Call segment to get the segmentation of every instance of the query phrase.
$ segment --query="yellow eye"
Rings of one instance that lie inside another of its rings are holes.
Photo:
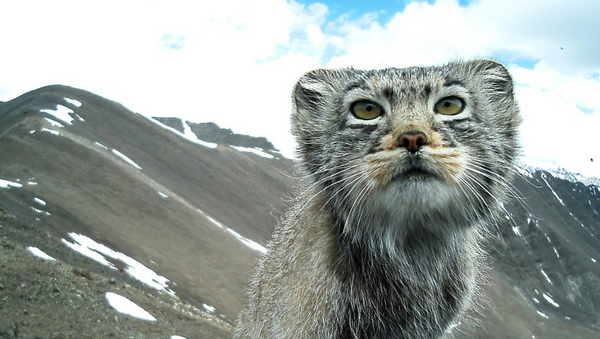
[[[463,100],[455,96],[451,96],[443,98],[436,103],[434,108],[436,112],[445,115],[455,115],[462,112],[464,110],[465,104]]]
[[[364,120],[371,120],[377,118],[383,114],[383,108],[379,105],[370,101],[365,100],[361,100],[353,104],[351,109],[352,113],[356,118]]]

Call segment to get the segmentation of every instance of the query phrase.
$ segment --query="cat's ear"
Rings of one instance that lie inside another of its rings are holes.
[[[485,84],[485,88],[489,94],[497,94],[503,96],[513,96],[514,87],[512,78],[507,68],[500,62],[490,59],[471,60],[468,64],[468,67],[475,72],[477,76],[484,80]]]
[[[493,113],[489,115],[489,119],[495,120],[496,126],[503,126],[507,134],[517,130],[522,121],[519,111],[515,96],[513,80],[507,68],[502,64],[494,60],[484,59],[469,62],[469,70],[473,76],[469,77],[477,83],[477,88],[491,107],[488,111]],[[506,140],[512,140],[513,138],[507,136]],[[513,145],[513,148],[518,147]]]
[[[296,131],[315,124],[323,113],[330,110],[329,106],[332,98],[346,83],[352,71],[351,69],[321,69],[310,71],[300,78],[294,88],[292,96],[293,105],[292,124],[292,132],[297,135]]]
[[[293,101],[296,109],[314,109],[320,106],[332,92],[339,88],[340,84],[344,83],[349,75],[349,69],[319,69],[308,72],[300,78],[293,90]]]

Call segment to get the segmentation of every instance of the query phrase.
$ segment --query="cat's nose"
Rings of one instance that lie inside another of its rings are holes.
[[[407,132],[400,135],[398,139],[398,147],[405,147],[409,152],[414,153],[418,152],[422,145],[428,145],[428,140],[426,135],[421,132]]]

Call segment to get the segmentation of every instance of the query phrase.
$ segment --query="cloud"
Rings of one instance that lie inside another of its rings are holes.
[[[597,136],[600,131],[600,103],[597,99],[597,93],[600,93],[600,80],[584,76],[572,76],[553,70],[545,69],[545,65],[539,64],[532,69],[528,69],[516,66],[510,68],[517,82],[517,87],[516,91],[524,121],[521,133],[526,162],[531,165],[548,168],[562,167],[589,176],[600,177],[600,164],[589,159],[600,159],[600,150],[597,146]]]
[[[550,68],[569,73],[576,72],[581,74],[600,71],[600,45],[594,42],[600,29],[600,22],[596,16],[600,11],[600,2],[594,1],[577,0],[568,2],[556,0],[545,1],[541,0],[509,0],[503,1],[483,0],[472,5],[469,9],[473,17],[479,18],[483,27],[495,28],[497,40],[492,42],[497,46],[518,55],[539,60],[546,64]],[[492,23],[486,25],[486,20]]]
[[[293,142],[289,132],[290,92],[297,78],[308,70],[320,67],[354,66],[360,68],[373,68],[439,64],[458,58],[494,57],[508,64],[518,85],[517,92],[525,119],[523,138],[526,154],[548,164],[558,164],[572,170],[583,169],[600,177],[600,169],[585,167],[581,159],[587,158],[596,143],[593,137],[600,111],[597,95],[600,84],[600,47],[594,34],[600,30],[600,22],[593,15],[600,12],[600,2],[582,0],[564,1],[481,0],[461,6],[458,1],[410,2],[398,13],[371,13],[333,16],[326,5],[317,3],[307,5],[285,0],[229,0],[213,2],[165,1],[89,1],[59,0],[51,2],[40,1],[14,1],[3,5],[3,13],[9,13],[0,23],[0,43],[5,47],[0,64],[0,100],[8,100],[32,89],[54,83],[60,83],[86,89],[122,103],[130,109],[151,116],[178,116],[190,121],[212,121],[240,133],[267,136],[288,155],[292,154]],[[561,126],[571,128],[568,140],[558,138]]]
[[[173,49],[181,49],[184,47],[185,43],[185,38],[186,37],[167,33],[162,36],[161,40],[163,43],[165,47]]]

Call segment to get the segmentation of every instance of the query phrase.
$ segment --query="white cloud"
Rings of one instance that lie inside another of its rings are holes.
[[[571,171],[579,172],[587,176],[600,176],[600,150],[597,146],[597,136],[600,131],[600,101],[596,99],[600,90],[600,82],[581,76],[570,76],[551,70],[540,70],[537,66],[532,70],[521,68],[516,66],[511,69],[518,84],[517,89],[517,95],[524,120],[522,133],[526,162],[536,166],[555,167],[563,167]]]
[[[494,57],[509,63],[519,85],[517,89],[525,119],[523,140],[527,154],[541,161],[600,176],[600,169],[582,160],[600,156],[594,153],[600,110],[597,94],[600,87],[600,48],[595,35],[600,29],[600,21],[593,16],[600,11],[600,2],[583,0],[565,1],[508,0],[504,1],[482,0],[461,8],[456,0],[439,0],[432,4],[412,2],[402,11],[378,20],[377,13],[368,13],[354,20],[350,16],[328,17],[328,8],[321,4],[302,5],[292,1],[276,0],[197,2],[182,1],[109,1],[85,2],[66,0],[49,2],[40,0],[31,2],[15,1],[3,4],[2,13],[9,13],[0,23],[0,44],[11,47],[4,50],[0,64],[0,100],[8,100],[32,89],[54,83],[60,83],[86,89],[122,103],[132,110],[149,115],[174,116],[193,121],[213,121],[238,133],[267,136],[287,154],[291,154],[292,142],[289,132],[290,90],[299,76],[311,68],[347,66],[370,68],[439,64],[455,58]]]
[[[564,72],[580,72],[584,74],[590,71],[598,72],[600,68],[600,45],[596,44],[597,34],[600,29],[600,21],[596,18],[600,12],[600,2],[596,1],[577,0],[571,1],[549,0],[507,0],[503,1],[483,0],[474,4],[470,10],[473,16],[480,18],[480,22],[492,21],[490,28],[498,29],[498,41],[492,41],[497,45],[495,49],[504,48],[522,57],[541,60],[552,68]]]
[[[344,37],[338,42],[344,54],[333,59],[331,64],[338,65],[344,65],[353,64],[358,67],[366,68],[397,67],[420,65],[442,64],[451,59],[477,57],[486,55],[486,45],[475,26],[475,22],[468,17],[465,8],[460,7],[456,1],[450,0],[441,0],[432,5],[428,3],[410,3],[402,13],[396,13],[391,20],[383,25],[376,21],[370,20],[368,16],[364,17],[362,22],[343,22],[339,28],[339,33]]]

